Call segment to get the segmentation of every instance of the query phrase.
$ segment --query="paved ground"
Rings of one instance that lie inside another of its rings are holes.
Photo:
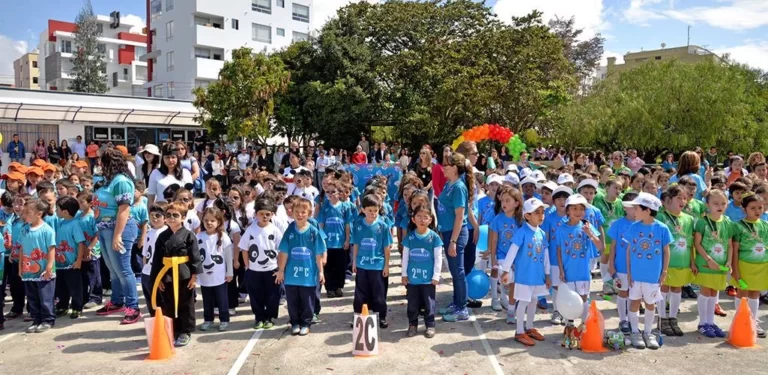
[[[281,307],[279,325],[268,331],[254,331],[249,307],[240,307],[229,332],[195,333],[191,345],[179,350],[173,359],[161,363],[146,362],[147,346],[143,323],[126,326],[118,325],[119,317],[96,317],[92,310],[76,322],[65,317],[57,321],[55,329],[43,334],[22,333],[28,324],[19,320],[9,321],[0,335],[0,374],[12,374],[33,369],[35,374],[63,373],[160,374],[301,374],[400,374],[415,372],[429,374],[569,373],[592,374],[629,371],[648,373],[685,374],[697,372],[749,374],[765,374],[768,368],[768,348],[736,350],[719,340],[703,338],[695,332],[697,315],[694,300],[684,300],[680,320],[686,336],[679,338],[665,338],[664,346],[658,351],[647,350],[591,354],[562,349],[559,344],[562,327],[550,327],[548,313],[538,312],[536,325],[547,339],[529,350],[512,340],[514,326],[504,324],[504,313],[494,313],[487,306],[474,311],[476,322],[448,323],[438,321],[436,338],[426,339],[422,335],[406,339],[405,290],[399,283],[399,269],[394,267],[389,292],[390,328],[380,332],[382,352],[379,357],[363,359],[351,357],[352,333],[349,325],[352,319],[352,285],[347,285],[344,298],[323,301],[322,322],[314,327],[308,337],[290,337],[286,323],[287,311]],[[606,318],[606,327],[615,328],[618,323],[613,302],[600,300],[598,304]],[[731,314],[726,318],[717,318],[717,323],[727,329],[732,318],[733,302],[724,301],[720,304]],[[444,304],[450,300],[451,285],[439,285],[438,302]],[[198,302],[198,324],[202,323],[202,304]],[[593,283],[593,291],[598,289],[599,283]]]

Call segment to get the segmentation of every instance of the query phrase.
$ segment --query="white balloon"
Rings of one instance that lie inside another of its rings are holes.
[[[568,320],[574,320],[581,317],[584,308],[582,298],[574,291],[570,289],[566,283],[561,283],[558,288],[555,298],[557,306],[557,309],[564,318]]]

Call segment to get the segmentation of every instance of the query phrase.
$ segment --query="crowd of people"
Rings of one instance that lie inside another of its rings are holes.
[[[662,333],[669,336],[684,335],[677,322],[681,297],[697,298],[700,333],[708,338],[726,336],[714,322],[714,315],[726,313],[718,305],[719,291],[745,298],[757,323],[759,298],[768,288],[768,261],[763,244],[768,241],[766,160],[761,153],[718,160],[715,149],[684,152],[675,164],[674,156],[661,165],[647,166],[634,150],[616,151],[605,161],[601,153],[568,155],[540,148],[513,161],[503,150],[480,155],[476,142],[463,142],[456,148],[423,146],[412,157],[406,148],[361,140],[352,156],[312,143],[302,150],[297,143],[273,150],[234,143],[209,143],[198,137],[191,143],[168,141],[159,146],[147,143],[132,156],[124,146],[88,145],[83,159],[71,160],[82,151],[80,136],[74,146],[38,143],[28,166],[24,147],[16,135],[8,148],[12,161],[2,179],[0,221],[6,250],[2,290],[10,289],[13,304],[0,320],[22,318],[32,322],[26,332],[45,333],[64,315],[77,320],[85,310],[97,308],[96,315],[124,314],[121,324],[135,324],[141,317],[136,281],[140,277],[148,315],[158,307],[173,318],[175,346],[186,346],[195,330],[209,331],[218,315],[218,330],[225,331],[239,306],[249,300],[255,329],[270,329],[277,323],[280,303],[286,301],[291,334],[306,336],[322,311],[322,286],[327,298],[343,297],[345,284],[354,279],[353,309],[360,313],[364,304],[379,315],[379,327],[387,329],[389,275],[392,251],[401,253],[401,283],[407,287],[408,337],[416,335],[422,318],[426,337],[435,337],[437,316],[447,323],[469,320],[469,308],[482,308],[482,302],[469,298],[467,276],[474,268],[491,273],[491,310],[506,311],[507,322],[515,325],[515,340],[529,347],[544,338],[533,325],[537,306],[547,308],[552,289],[567,283],[585,301],[581,321],[585,321],[592,271],[599,269],[604,294],[615,294],[620,326],[637,348],[659,349],[652,331],[657,314]],[[379,174],[355,184],[348,163],[396,164],[405,172],[397,182]],[[443,266],[452,274],[452,302],[438,309],[435,293]],[[553,303],[552,324],[572,324]],[[194,307],[197,297],[203,298],[203,322],[198,327]],[[485,225],[488,229],[487,252],[476,250]],[[638,322],[644,306],[642,332]],[[758,324],[758,336],[766,336]]]

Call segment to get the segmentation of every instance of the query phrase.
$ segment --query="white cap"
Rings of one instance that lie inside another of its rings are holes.
[[[533,175],[532,175],[537,182],[542,181],[546,181],[546,178],[543,172],[539,170],[535,170],[534,172],[533,170]]]
[[[504,177],[500,176],[496,174],[492,174],[487,177],[486,182],[487,184],[494,183],[502,184],[504,181]]]
[[[532,172],[532,170],[531,169],[526,167],[521,170],[519,174],[522,179],[523,177],[523,179],[529,176]]]
[[[574,179],[573,179],[572,175],[571,175],[567,173],[562,173],[558,178],[557,183],[560,185],[562,185],[566,183],[574,183]]]
[[[522,185],[527,184],[533,184],[534,186],[537,185],[537,181],[531,176],[528,176],[522,180],[520,184]]]
[[[585,179],[579,183],[577,189],[575,190],[579,191],[582,187],[586,186],[590,186],[594,188],[594,189],[598,189],[598,183],[596,180],[592,179]]]
[[[520,181],[519,177],[515,174],[508,174],[504,176],[504,178],[503,182],[506,182],[511,184],[514,186],[515,186],[519,185]]]
[[[485,173],[479,170],[475,167],[473,167],[473,174],[479,174],[484,175]]]
[[[566,186],[561,186],[563,185],[559,186],[554,190],[553,191],[553,196],[557,194],[562,192],[566,193],[570,196],[571,195],[573,195],[573,190],[570,188]]]
[[[584,207],[588,206],[588,203],[585,197],[580,194],[575,194],[568,197],[565,203],[566,208],[567,207],[571,205],[576,205],[580,204],[586,206]]]
[[[523,209],[523,214],[526,214],[531,213],[538,209],[540,207],[546,208],[550,206],[543,203],[543,202],[536,198],[530,198],[524,202]]]
[[[537,184],[537,189],[540,190],[543,188],[547,188],[549,190],[554,192],[554,191],[558,186],[555,182],[549,181],[545,181],[547,182]]]
[[[153,144],[148,144],[144,146],[143,151],[143,152],[147,152],[156,156],[160,156],[161,155],[159,150],[157,146]]]
[[[513,172],[517,173],[518,172],[518,168],[517,165],[513,164],[510,163],[505,169],[506,172]]]
[[[648,208],[654,211],[658,211],[662,204],[660,200],[655,196],[645,192],[641,192],[634,200],[627,202],[623,202],[623,205],[632,207],[641,206]]]

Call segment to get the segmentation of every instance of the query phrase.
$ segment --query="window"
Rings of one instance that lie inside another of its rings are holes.
[[[167,97],[170,98],[174,98],[174,82],[169,82],[167,85]]]
[[[166,23],[166,40],[172,39],[174,35],[174,21],[170,21]]]
[[[38,68],[38,62],[36,61],[32,61],[32,64],[33,68]]]
[[[129,73],[128,68],[123,68],[123,75],[122,80],[127,81],[129,77]]]
[[[163,96],[163,85],[161,84],[157,85],[156,84],[153,88],[153,96],[162,98]]]
[[[103,34],[103,24],[99,23],[97,25],[97,31],[99,34]]]
[[[195,48],[195,57],[198,58],[203,58],[210,59],[211,57],[211,51],[207,49],[201,48]]]
[[[276,34],[279,36],[284,37],[285,35],[285,30],[281,28],[277,28],[276,30]]]
[[[72,51],[72,42],[67,40],[62,40],[61,43],[61,51],[59,52],[67,53],[71,53]]]
[[[269,44],[271,44],[272,39],[271,38],[271,28],[272,27],[253,23],[252,26],[252,38],[253,40]]]
[[[285,0],[276,0],[276,3],[277,7],[284,8],[285,8]]]
[[[235,30],[239,30],[239,21],[236,19],[232,19],[231,22],[231,28]]]
[[[309,7],[304,5],[293,3],[292,6],[293,7],[292,14],[292,18],[297,21],[309,23],[310,22],[309,17]]]
[[[106,52],[106,44],[100,43],[98,44],[97,45],[97,51],[102,54],[105,54]]]
[[[166,0],[166,11],[169,11],[173,10],[174,6],[174,0]]]
[[[171,51],[166,54],[167,66],[167,71],[172,71],[174,68],[174,53],[175,52]]]
[[[141,59],[139,58],[147,53],[146,47],[140,47],[136,46],[135,49],[135,59]]]
[[[207,26],[212,25],[210,18],[195,16],[194,19],[195,25]]]
[[[162,4],[161,0],[153,0],[150,5],[152,15],[160,14],[162,11]]]
[[[38,82],[39,78],[37,77],[33,77],[32,80],[33,84],[38,84]]]
[[[252,0],[252,10],[263,13],[267,14],[271,14],[271,0]]]
[[[298,42],[305,41],[309,39],[309,35],[305,33],[296,32],[294,31],[292,35],[293,41],[294,42]]]

